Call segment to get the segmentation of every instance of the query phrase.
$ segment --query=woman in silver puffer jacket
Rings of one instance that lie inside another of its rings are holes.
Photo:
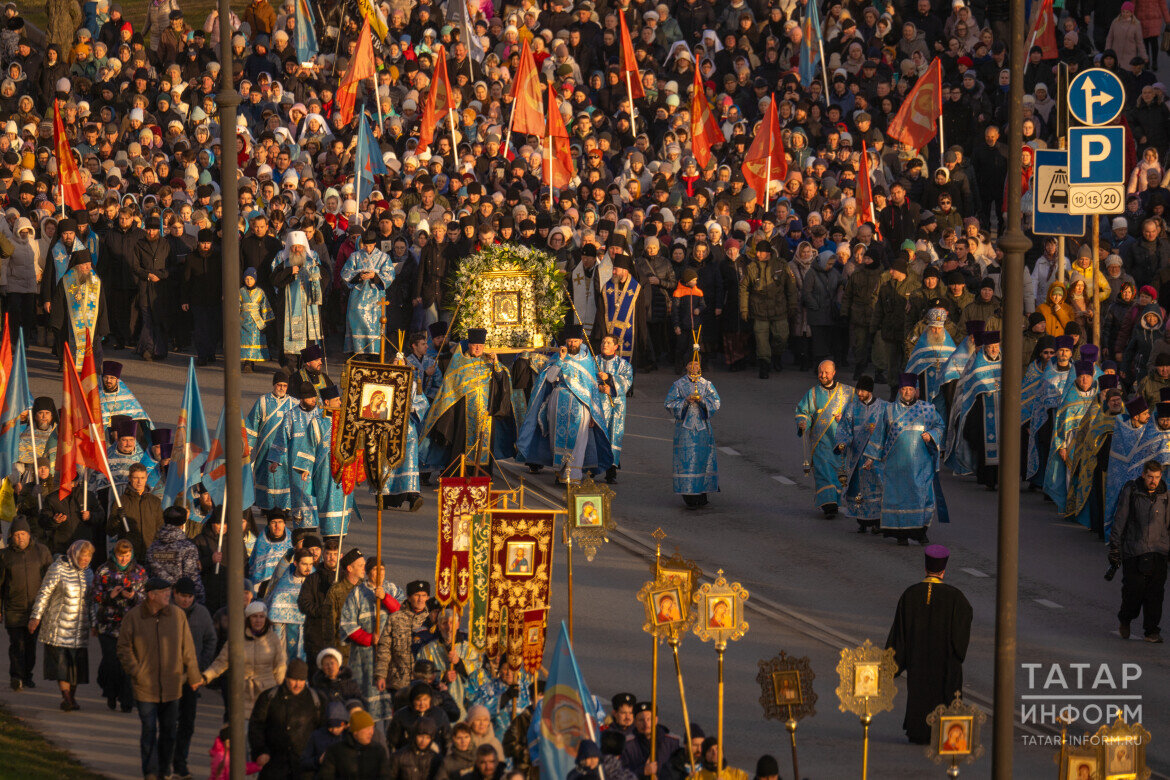
[[[75,697],[77,686],[89,681],[88,647],[91,624],[89,604],[92,585],[92,572],[88,569],[94,553],[94,547],[89,541],[77,540],[69,547],[66,555],[53,563],[48,570],[35,600],[28,627],[30,632],[36,632],[40,627],[39,640],[45,646],[44,659],[44,676],[46,680],[56,680],[62,693],[61,709],[67,711],[80,709]]]

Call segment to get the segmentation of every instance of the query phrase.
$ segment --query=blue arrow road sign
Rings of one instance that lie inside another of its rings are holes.
[[[1083,124],[1096,126],[1108,124],[1121,113],[1125,100],[1125,92],[1123,84],[1115,74],[1102,68],[1092,68],[1081,72],[1074,77],[1068,87],[1068,102],[1069,110],[1076,119]]]

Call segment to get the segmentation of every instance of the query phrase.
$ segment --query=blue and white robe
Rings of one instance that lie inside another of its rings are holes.
[[[842,509],[845,515],[860,520],[874,520],[880,517],[883,489],[881,463],[876,461],[870,469],[864,469],[864,452],[878,424],[883,419],[887,402],[874,396],[868,404],[861,402],[854,393],[836,426],[834,446],[844,447],[842,455],[846,482],[842,490]]]
[[[437,358],[429,353],[425,354],[422,359],[417,358],[412,352],[406,356],[407,364],[414,368],[416,376],[421,384],[423,392],[429,404],[438,394],[442,386],[443,373],[438,364]],[[435,371],[428,377],[425,371],[433,366]]]
[[[325,452],[328,452],[328,441],[324,440],[321,416],[316,408],[306,411],[299,404],[288,410],[268,452],[268,464],[278,464],[277,472],[285,471],[290,492],[287,507],[294,518],[294,526],[298,528],[319,528],[318,503],[315,494],[316,486],[312,478],[319,456],[322,440],[326,442]]]
[[[421,428],[430,406],[426,396],[416,390],[413,396],[412,407],[407,431],[404,461],[398,467],[387,471],[383,495],[394,495],[420,492],[419,450]]]
[[[148,470],[148,490],[150,489],[149,474],[156,464],[154,459],[136,442],[133,452],[126,454],[119,452],[116,444],[111,445],[107,448],[106,455],[114,481],[114,489],[120,495],[128,483],[128,476],[130,468],[134,465],[140,463]],[[99,472],[95,472],[92,478],[94,490],[104,489],[109,483],[105,476]]]
[[[298,353],[308,345],[322,340],[320,317],[320,307],[323,301],[319,260],[316,252],[310,249],[306,253],[305,264],[294,279],[284,290],[283,302],[284,320],[283,349],[286,354]],[[282,249],[271,263],[274,272],[289,263],[289,253],[287,249]]]
[[[390,690],[379,691],[376,685],[375,655],[376,647],[349,640],[350,636],[361,630],[367,635],[379,636],[390,617],[390,611],[383,605],[378,614],[378,624],[374,627],[375,595],[367,581],[362,581],[350,592],[342,608],[339,621],[340,638],[349,641],[348,665],[360,690],[368,712],[376,721],[389,719],[394,714]],[[387,595],[402,604],[405,600],[405,593],[391,582],[384,579],[383,587]]]
[[[335,536],[347,533],[354,500],[352,494],[347,495],[339,484],[332,477],[331,453],[334,418],[331,413],[322,413],[318,422],[321,438],[317,443],[311,478],[314,494],[317,500],[317,515],[320,533],[324,536]]]
[[[1070,381],[1054,417],[1052,438],[1045,470],[1043,487],[1044,493],[1056,503],[1057,507],[1063,508],[1067,502],[1069,473],[1066,462],[1060,457],[1058,450],[1062,447],[1066,448],[1070,463],[1074,459],[1073,444],[1080,422],[1090,407],[1098,391],[1095,379],[1089,391],[1081,392],[1074,381]]]
[[[134,395],[123,381],[119,379],[116,392],[108,394],[102,385],[99,392],[103,418],[103,425],[108,428],[112,417],[121,415],[145,422],[148,429],[153,427],[151,419]]]
[[[288,551],[292,549],[291,537],[292,533],[286,528],[284,535],[281,539],[273,541],[269,537],[266,527],[257,536],[250,554],[247,567],[249,579],[256,585],[268,580],[276,569],[278,563]]]
[[[942,341],[937,344],[930,343],[931,329],[927,328],[919,337],[907,361],[905,372],[920,376],[920,397],[933,403],[945,421],[946,409],[945,400],[941,395],[941,389],[946,380],[945,375],[946,364],[957,349],[949,333],[942,329]]]
[[[838,421],[853,395],[853,388],[836,381],[833,386],[827,389],[819,384],[809,390],[797,405],[795,419],[798,424],[804,422],[804,436],[809,436],[807,447],[811,457],[810,465],[815,484],[814,505],[819,507],[829,504],[838,504],[840,500],[840,476],[844,463],[843,457],[835,452]]]
[[[266,597],[268,608],[268,616],[279,635],[283,638],[288,659],[305,658],[303,627],[305,617],[297,605],[299,594],[306,577],[297,576],[295,566],[289,566],[269,591]]]
[[[19,434],[18,445],[18,462],[30,468],[37,458],[44,457],[49,459],[51,465],[55,470],[57,442],[57,423],[52,423],[48,429],[32,431],[30,423],[18,423]]]
[[[64,277],[69,268],[69,263],[73,252],[79,251],[86,248],[84,244],[75,236],[71,250],[67,251],[61,239],[56,240],[51,247],[50,254],[53,262],[55,275],[54,278],[59,281]],[[97,259],[97,254],[92,255],[95,264]]]
[[[521,360],[526,360],[531,371],[538,376],[548,362],[549,358],[545,353],[525,351],[517,355],[511,369],[512,382],[513,386],[511,396],[514,420],[518,430],[522,427],[529,408],[529,400],[536,387],[536,381],[534,380],[531,387],[527,390],[516,387],[517,367]],[[432,353],[428,351],[428,357]]]
[[[1033,361],[1028,364],[1023,378],[1021,392],[1021,424],[1030,424],[1035,403],[1040,394],[1046,363],[1041,361]]]
[[[956,476],[968,476],[974,474],[980,465],[996,465],[999,461],[999,402],[1001,393],[1002,359],[990,360],[981,349],[969,363],[964,375],[958,380],[946,432],[946,439],[943,462]],[[982,430],[984,464],[976,463],[976,455],[964,435],[968,417],[975,409],[979,397],[983,397],[982,412]]]
[[[520,461],[527,463],[536,463],[560,469],[572,455],[570,468],[574,478],[579,477],[582,468],[606,470],[614,462],[602,404],[607,403],[598,386],[596,365],[592,356],[583,349],[580,354],[559,357],[549,362],[540,372],[517,443]]]
[[[278,398],[270,393],[259,397],[245,419],[245,428],[252,457],[254,477],[255,504],[262,509],[287,508],[290,493],[287,471],[279,470],[275,473],[269,472],[269,451],[283,422],[284,416],[294,405],[293,399],[288,395]]]
[[[339,275],[349,287],[344,348],[348,352],[363,354],[379,354],[381,349],[382,326],[381,322],[382,312],[381,302],[385,299],[386,291],[395,278],[394,263],[385,252],[375,249],[371,252],[360,249],[350,254]],[[374,277],[368,280],[361,279],[361,273],[374,272]]]
[[[1065,370],[1058,370],[1055,361],[1045,368],[1031,406],[1031,418],[1029,434],[1028,453],[1026,476],[1031,480],[1038,475],[1042,466],[1042,457],[1047,456],[1047,449],[1042,456],[1038,445],[1038,434],[1048,420],[1049,414],[1054,412],[1059,406],[1069,383],[1076,377],[1071,362]]]
[[[596,361],[598,372],[608,374],[614,391],[601,402],[603,412],[605,416],[604,424],[608,432],[613,456],[613,465],[620,468],[620,456],[627,412],[627,393],[633,381],[633,370],[629,361],[617,355],[609,358],[598,355]]]
[[[257,287],[241,287],[240,292],[240,319],[241,323],[240,356],[241,361],[263,362],[269,358],[266,338],[263,331],[275,318],[264,291]]]
[[[676,494],[695,495],[719,491],[715,440],[711,418],[720,409],[720,398],[711,382],[702,377],[692,380],[689,376],[678,378],[671,387],[665,401],[665,406],[675,420],[674,430],[672,472],[673,490]],[[698,403],[690,403],[689,399],[698,392]]]
[[[962,377],[966,369],[977,353],[973,337],[969,336],[962,340],[946,360],[942,370],[941,384],[945,385],[950,382],[957,381]]]
[[[448,693],[459,708],[461,721],[466,715],[467,709],[477,702],[479,688],[487,684],[489,679],[485,666],[485,660],[479,651],[465,638],[461,641],[456,641],[450,648],[440,637],[426,644],[417,654],[417,658],[431,661],[435,667],[437,680],[441,679],[450,668],[448,652],[451,648],[456,651],[467,676],[458,675],[454,681],[445,682]]]
[[[1166,450],[1170,444],[1170,434],[1158,430],[1153,418],[1140,428],[1135,428],[1127,414],[1117,416],[1114,425],[1105,484],[1104,523],[1104,537],[1108,539],[1119,496],[1126,483],[1140,476],[1145,462],[1152,459],[1165,463],[1170,459]]]
[[[865,458],[882,461],[884,483],[880,527],[889,530],[909,530],[926,528],[936,516],[945,521],[945,504],[937,478],[940,456],[939,443],[944,435],[944,423],[933,404],[920,400],[908,406],[899,399],[887,405],[865,450]],[[921,438],[924,433],[930,434],[932,441],[929,445]]]

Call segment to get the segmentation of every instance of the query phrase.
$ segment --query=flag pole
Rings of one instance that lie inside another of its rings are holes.
[[[510,140],[512,135],[516,110],[516,100],[513,99],[511,112],[509,118],[508,128],[505,137],[503,151],[503,156],[507,159],[508,150],[510,147]]]
[[[35,428],[36,424],[34,411],[28,410],[30,421],[30,427],[29,432],[32,450],[34,484],[36,487],[38,506],[38,510],[43,509],[43,501],[40,487],[38,458],[35,435]]]
[[[456,132],[455,117],[453,109],[449,103],[448,112],[448,116],[452,139],[452,151],[453,157],[457,162],[459,158],[458,148],[458,144]]]
[[[221,502],[221,527],[218,534],[217,551],[218,552],[222,553],[222,548],[224,536],[224,530],[226,526],[226,519],[225,515],[226,511],[226,504]],[[217,562],[215,568],[215,574],[218,575],[220,571],[221,562]]]
[[[823,93],[826,109],[829,107],[829,82],[827,75],[825,56],[823,42],[822,30],[817,29],[817,39],[820,63],[824,88]],[[817,0],[810,0],[810,2],[817,2]],[[820,21],[818,14],[818,23]]]
[[[375,72],[371,77],[371,81],[373,86],[374,96],[379,118],[379,128],[384,131],[384,119],[377,82],[377,72],[375,67]]]
[[[632,93],[632,82],[630,72],[627,70],[625,74],[631,114],[631,129],[635,139],[638,134],[636,123],[637,117],[637,112],[634,97]]]
[[[549,209],[552,213],[554,200],[553,193],[553,142],[550,126],[548,140],[548,162],[549,202]]]
[[[765,187],[765,213],[769,212],[770,204],[770,185],[772,169],[772,160],[773,140],[771,130],[771,118],[774,107],[774,93],[771,95],[769,109],[764,119],[767,126],[765,130],[768,135],[768,154],[766,164]]]

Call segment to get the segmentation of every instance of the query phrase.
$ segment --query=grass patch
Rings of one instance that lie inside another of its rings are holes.
[[[96,773],[79,763],[69,754],[47,740],[0,704],[0,767],[19,768],[19,776],[24,780],[58,780],[63,777],[75,780],[107,780],[104,776]]]

